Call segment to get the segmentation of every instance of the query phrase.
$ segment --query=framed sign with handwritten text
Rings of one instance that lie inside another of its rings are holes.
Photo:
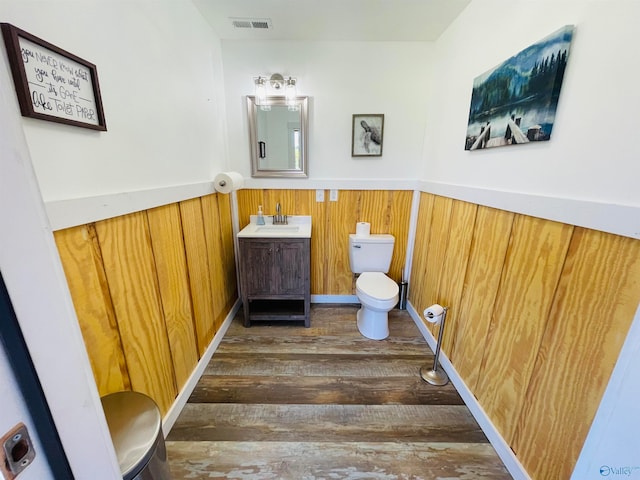
[[[106,124],[103,111],[96,66],[29,33],[7,23],[1,23],[1,27],[18,99],[23,116],[45,120],[97,130],[106,131]]]

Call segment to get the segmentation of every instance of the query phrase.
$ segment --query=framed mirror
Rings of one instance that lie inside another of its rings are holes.
[[[307,142],[308,138],[308,97],[297,97],[292,105],[287,104],[285,97],[271,96],[267,97],[267,105],[256,105],[255,96],[247,96],[247,101],[252,169],[252,177],[289,177],[308,178]]]

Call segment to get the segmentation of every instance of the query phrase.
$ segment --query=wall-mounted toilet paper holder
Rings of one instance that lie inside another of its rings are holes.
[[[421,367],[420,372],[421,378],[432,385],[438,386],[442,386],[447,384],[449,380],[448,376],[438,364],[445,324],[446,316],[448,311],[448,307],[443,307],[442,318],[440,325],[438,336],[436,349],[434,357],[433,367],[429,368],[427,364]]]

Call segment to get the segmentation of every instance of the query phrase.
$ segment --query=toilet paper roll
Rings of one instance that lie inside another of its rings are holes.
[[[218,192],[226,194],[239,189],[244,185],[244,179],[240,173],[231,171],[232,172],[222,172],[217,175],[214,179],[214,187]]]
[[[364,222],[358,222],[356,225],[356,236],[359,237],[366,237],[370,236],[370,223]]]
[[[434,304],[424,310],[424,316],[427,321],[431,323],[439,323],[442,318],[443,312],[444,312],[444,308],[438,304]]]

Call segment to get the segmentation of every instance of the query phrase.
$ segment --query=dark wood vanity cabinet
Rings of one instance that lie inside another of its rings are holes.
[[[239,238],[239,257],[240,283],[244,314],[244,326],[249,327],[252,321],[271,320],[304,321],[306,327],[310,327],[310,238]]]

